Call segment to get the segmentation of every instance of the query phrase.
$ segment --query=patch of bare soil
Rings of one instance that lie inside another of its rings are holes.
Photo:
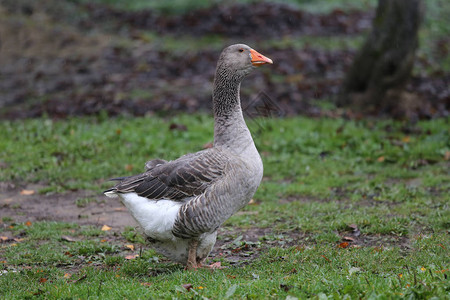
[[[98,4],[89,4],[85,6],[91,13],[92,18],[99,21],[110,21],[116,30],[124,26],[135,28],[153,30],[162,34],[173,34],[180,35],[187,34],[196,36],[210,34],[232,37],[252,37],[258,39],[265,39],[269,37],[277,37],[289,35],[327,35],[352,34],[359,33],[370,28],[373,15],[371,11],[367,12],[355,10],[347,11],[336,9],[326,14],[315,14],[302,11],[290,5],[281,3],[260,3],[243,4],[237,3],[231,5],[217,4],[210,7],[175,16],[162,15],[150,10],[144,10],[132,12],[128,11],[122,11]],[[94,23],[85,23],[84,26],[94,26]]]
[[[29,185],[20,188],[11,183],[1,183],[0,188],[0,219],[7,217],[11,218],[15,223],[42,221],[55,221],[72,223],[76,223],[82,225],[95,225],[100,226],[107,225],[118,231],[123,230],[125,226],[137,226],[137,224],[121,203],[119,198],[108,198],[103,195],[98,195],[91,192],[84,191],[80,191],[43,195],[39,194],[38,190],[43,188],[43,186],[37,185]]]
[[[0,107],[7,108],[0,112],[0,117],[12,119],[43,116],[60,117],[97,114],[104,111],[111,115],[125,114],[138,115],[149,113],[174,111],[191,112],[210,109],[212,82],[219,52],[214,50],[170,52],[160,50],[157,45],[158,41],[146,39],[142,30],[150,30],[162,35],[195,37],[205,34],[214,34],[234,41],[238,35],[239,41],[251,44],[272,37],[286,36],[293,39],[300,35],[351,35],[369,29],[373,12],[336,10],[326,15],[307,13],[285,5],[272,3],[221,5],[176,16],[158,15],[151,11],[126,12],[99,5],[76,5],[70,9],[62,7],[70,2],[45,0],[41,6],[32,1],[15,1],[9,0],[0,5],[0,34],[1,38],[0,65]],[[243,102],[254,100],[263,91],[279,104],[285,115],[304,114],[314,116],[331,115],[318,106],[318,99],[330,99],[337,94],[344,76],[355,55],[355,50],[326,50],[309,47],[299,49],[272,46],[257,49],[272,58],[275,64],[269,68],[261,69],[250,76],[242,91]],[[427,103],[414,110],[412,117],[430,117],[447,115],[450,95],[448,91],[449,74],[438,74],[433,77],[413,77],[406,90]],[[435,58],[418,60],[421,69],[428,68]],[[76,19],[69,17],[74,10],[82,17]]]

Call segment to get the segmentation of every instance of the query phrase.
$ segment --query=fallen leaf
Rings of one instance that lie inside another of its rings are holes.
[[[343,239],[344,241],[348,241],[353,242],[355,241],[355,238],[347,236],[344,236]]]
[[[66,235],[62,235],[64,236],[61,236],[61,239],[65,241],[71,242],[75,242],[76,240],[72,237]]]
[[[132,171],[133,169],[133,165],[131,164],[126,164],[125,166],[125,170],[128,171]]]
[[[235,279],[237,277],[234,275],[225,275],[229,278]]]
[[[135,248],[134,245],[130,244],[128,245],[126,245],[124,246],[132,251],[134,251]]]
[[[122,131],[120,130],[122,129],[116,129],[116,134],[119,135],[120,135]]]
[[[103,242],[107,242],[107,239],[102,239],[100,242],[105,243]]]
[[[25,238],[14,238],[13,240],[17,242],[21,242],[25,240]]]
[[[0,240],[3,242],[10,240],[9,239],[9,237],[5,236],[0,236]]]
[[[135,255],[131,255],[125,256],[125,259],[130,260],[134,259],[140,256],[137,254],[133,254]]]
[[[103,231],[108,231],[112,229],[112,228],[106,225],[103,225],[101,229]]]
[[[40,278],[39,282],[42,283],[44,283],[48,280],[45,278]]]
[[[434,271],[437,273],[444,273],[450,270],[448,269],[442,269],[444,270],[440,270]],[[6,263],[6,261],[3,262]]]
[[[213,264],[209,265],[209,268],[214,269],[222,269],[225,267],[222,267],[221,262],[214,262],[216,263],[211,263]]]
[[[188,291],[190,291],[192,288],[193,287],[192,284],[183,284],[182,287],[186,289]]]
[[[32,222],[28,221],[24,224],[27,226],[31,226],[32,224]]]
[[[381,156],[377,158],[377,161],[380,162],[384,162],[385,158],[384,156]]]
[[[0,263],[5,264],[8,262],[5,260],[2,261],[0,261]]]
[[[21,191],[20,194],[21,195],[32,195],[36,192],[33,190],[27,190],[25,189]]]
[[[150,286],[153,284],[148,282],[144,282],[140,284],[143,286]]]
[[[410,141],[410,137],[408,136],[406,136],[402,138],[402,141],[405,143],[409,143]]]
[[[321,255],[326,261],[331,262],[331,260],[326,257],[327,256]]]
[[[204,287],[202,286],[198,286],[197,289],[204,289]]]
[[[65,273],[63,277],[65,278],[69,278],[73,275],[69,273]]]
[[[339,244],[338,247],[339,248],[345,248],[349,247],[349,243],[347,242],[343,242]]]
[[[116,211],[125,211],[126,209],[126,207],[117,207],[112,210]]]

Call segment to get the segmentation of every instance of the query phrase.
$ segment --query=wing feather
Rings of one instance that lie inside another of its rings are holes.
[[[135,192],[140,196],[156,200],[161,199],[182,200],[186,198],[199,195],[205,191],[207,187],[211,185],[223,176],[224,170],[229,162],[229,157],[224,153],[216,148],[211,148],[196,153],[183,156],[176,160],[155,165],[144,173],[125,178],[110,190],[119,193]]]

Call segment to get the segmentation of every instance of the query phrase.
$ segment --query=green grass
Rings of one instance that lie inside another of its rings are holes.
[[[92,1],[82,0],[77,0],[81,2],[94,2],[109,5],[118,9],[133,10],[152,9],[160,13],[169,15],[187,13],[193,10],[210,7],[213,5],[223,3],[227,4],[244,3],[248,3],[257,6],[259,2],[268,2],[287,3],[293,6],[306,11],[316,13],[326,13],[336,9],[342,9],[343,6],[346,9],[365,9],[373,7],[377,4],[375,0],[352,1],[350,0],[323,0],[319,1],[307,0],[291,0],[287,1],[283,0],[274,0],[270,1],[264,0],[243,0],[221,1],[214,0],[210,1],[190,0],[177,0],[168,2],[153,0],[133,0],[129,1],[107,0],[96,0]]]
[[[131,228],[118,232],[105,232],[96,227],[52,222],[38,222],[31,225],[16,223],[12,217],[2,216],[3,233],[25,239],[0,244],[0,296],[8,299],[34,297],[55,298],[202,298],[285,298],[289,295],[301,298],[358,298],[449,297],[448,258],[450,221],[448,161],[444,157],[450,150],[448,120],[440,119],[420,122],[414,125],[386,120],[351,121],[340,119],[297,118],[248,120],[264,162],[265,178],[254,198],[255,202],[233,217],[224,226],[230,232],[236,232],[232,249],[246,244],[262,255],[236,267],[222,260],[229,268],[212,272],[208,271],[186,272],[178,265],[167,263],[146,246],[142,237]],[[110,185],[106,178],[142,172],[144,161],[153,158],[173,159],[187,152],[200,150],[204,144],[211,141],[213,119],[204,115],[179,115],[168,119],[158,117],[136,118],[78,118],[55,121],[48,119],[17,121],[1,121],[0,126],[0,181],[38,182],[46,186],[42,193],[86,189],[98,192]],[[343,236],[349,235],[349,224],[356,224],[364,241],[360,247],[339,248]],[[238,234],[256,228],[272,229],[270,234],[262,236],[257,244],[241,240]],[[125,244],[134,244],[141,258],[129,260],[123,258],[131,253]],[[169,130],[171,122],[187,125],[188,131]],[[82,206],[94,200],[89,198],[79,198],[76,203]],[[65,235],[74,237],[74,243],[61,238]],[[189,292],[182,284],[193,284]]]
[[[233,298],[267,299],[271,297],[284,299],[289,295],[300,298],[322,299],[327,296],[333,299],[352,298],[374,298],[378,299],[407,298],[429,298],[436,295],[441,299],[449,296],[448,265],[448,237],[439,234],[417,235],[411,239],[410,249],[406,251],[397,247],[377,248],[370,247],[341,249],[327,244],[305,245],[283,249],[274,247],[246,266],[229,268],[212,272],[207,270],[188,272],[176,265],[155,262],[153,251],[144,251],[140,259],[124,260],[123,246],[116,240],[115,244],[99,239],[109,239],[113,233],[104,233],[94,238],[81,235],[84,228],[68,224],[42,222],[29,226],[17,225],[13,230],[25,236],[27,241],[2,247],[3,273],[0,277],[0,296],[9,299],[20,299],[38,296],[48,299],[75,298],[88,299],[156,298],[161,299],[203,297],[224,299]],[[57,236],[63,233],[78,234],[83,240],[79,242],[62,242]],[[188,284],[192,285],[190,292],[182,286]]]

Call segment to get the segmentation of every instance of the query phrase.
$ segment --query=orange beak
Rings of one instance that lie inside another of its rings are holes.
[[[253,66],[260,66],[268,63],[269,64],[273,64],[273,61],[269,58],[263,55],[252,49],[250,49],[251,59]]]

